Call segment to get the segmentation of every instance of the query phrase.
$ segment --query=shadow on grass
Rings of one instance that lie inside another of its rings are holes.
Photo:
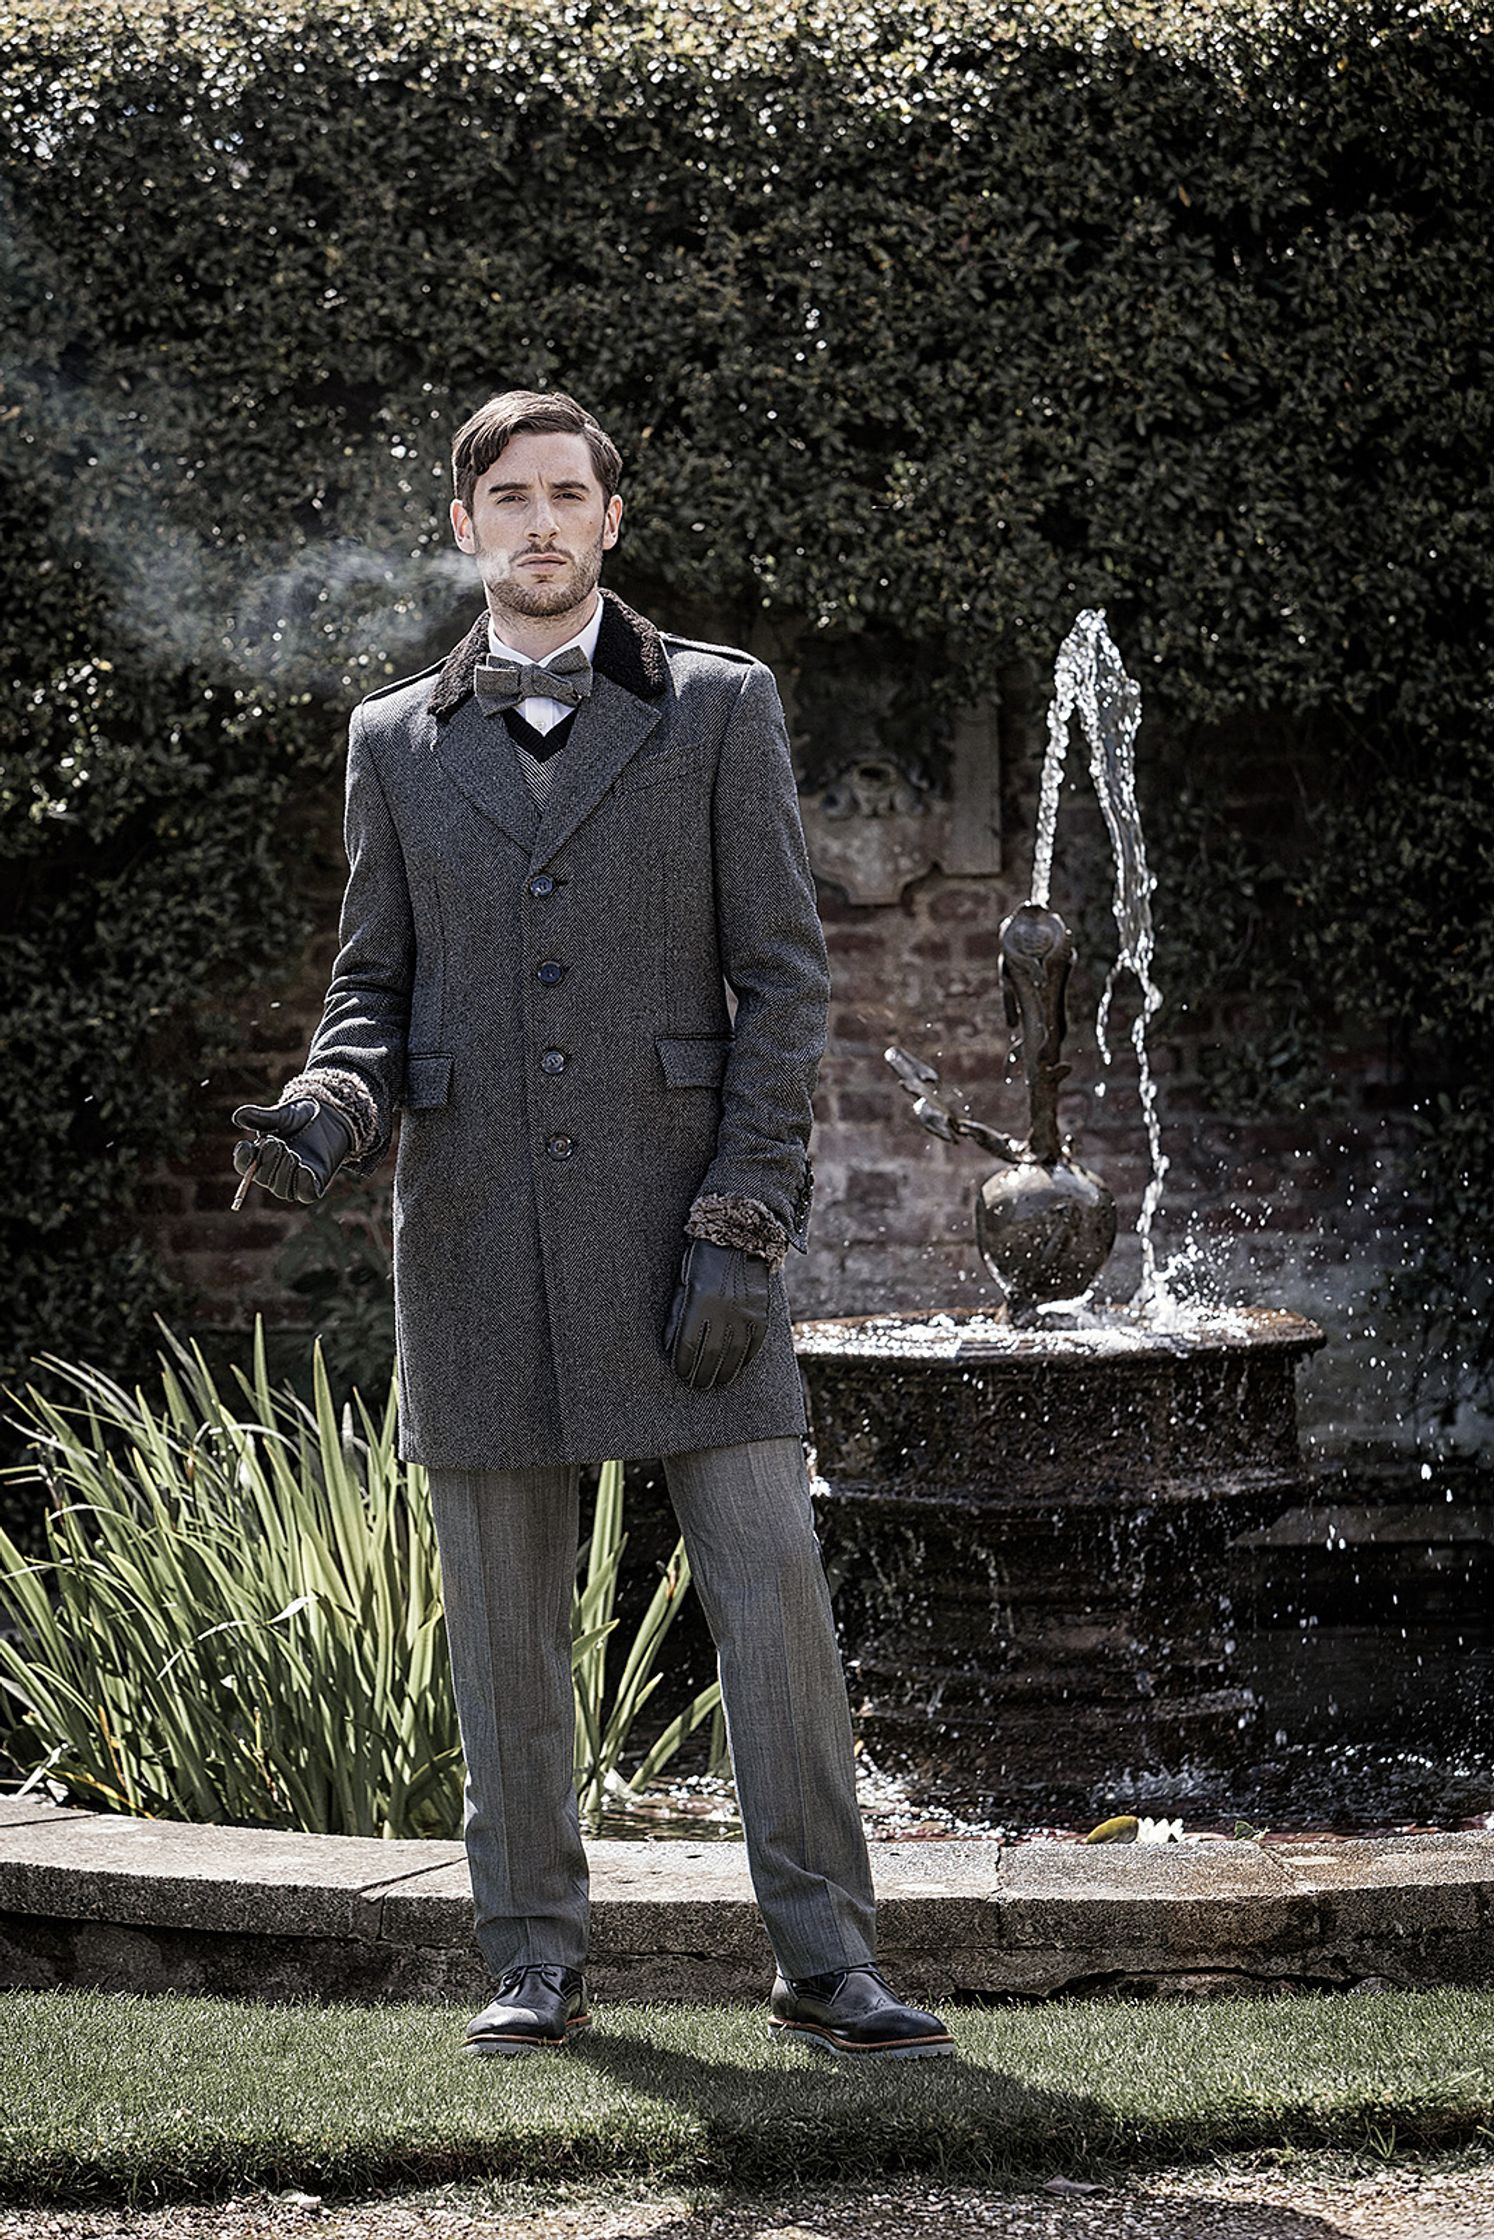
[[[921,2173],[1004,2182],[1026,2182],[1056,2174],[1089,2177],[1116,2174],[1139,2142],[1113,2112],[1083,2093],[1052,2091],[960,2057],[902,2062],[844,2058],[792,2043],[781,2047],[782,2070],[745,2069],[734,2059],[708,2060],[615,2027],[577,2042],[569,2054],[630,2092],[667,2100],[698,2128],[694,2165],[701,2178],[761,2188],[786,2179],[854,2180],[875,2173]]]

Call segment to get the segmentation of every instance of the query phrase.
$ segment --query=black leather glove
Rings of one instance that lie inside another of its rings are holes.
[[[243,1104],[231,1114],[235,1125],[256,1130],[256,1143],[241,1141],[234,1147],[234,1166],[242,1176],[259,1154],[254,1180],[282,1199],[306,1204],[323,1196],[336,1170],[352,1150],[353,1132],[349,1123],[330,1106],[308,1095],[269,1108]]]
[[[695,1390],[728,1384],[750,1362],[762,1343],[769,1317],[769,1264],[757,1254],[691,1237],[682,1260],[680,1275],[664,1336],[664,1348],[676,1373]]]

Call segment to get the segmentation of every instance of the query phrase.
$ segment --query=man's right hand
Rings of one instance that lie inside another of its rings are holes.
[[[256,1130],[256,1143],[241,1141],[234,1148],[234,1166],[242,1176],[259,1157],[253,1179],[282,1199],[306,1204],[322,1197],[337,1169],[351,1152],[354,1137],[349,1123],[329,1105],[305,1095],[273,1107],[242,1105],[231,1114],[235,1125]]]

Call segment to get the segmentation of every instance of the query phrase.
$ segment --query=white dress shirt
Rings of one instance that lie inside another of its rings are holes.
[[[557,655],[575,646],[585,652],[589,660],[594,659],[602,615],[602,602],[599,594],[594,594],[596,603],[592,616],[575,636],[543,656],[526,654],[507,644],[497,636],[490,616],[488,630],[490,652],[492,659],[528,665],[537,662],[541,665],[553,662]],[[569,705],[551,697],[531,695],[518,702],[516,712],[539,733],[546,734],[572,711]]]

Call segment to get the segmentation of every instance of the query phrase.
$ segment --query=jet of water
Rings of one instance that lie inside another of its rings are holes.
[[[1150,1230],[1169,1162],[1161,1147],[1160,1128],[1146,1037],[1148,1023],[1164,999],[1152,976],[1154,944],[1150,897],[1157,881],[1148,869],[1135,787],[1134,745],[1141,718],[1141,696],[1108,632],[1104,609],[1081,610],[1057,655],[1038,814],[1030,901],[1048,907],[1058,807],[1071,721],[1076,714],[1089,748],[1090,770],[1110,838],[1115,870],[1113,909],[1119,936],[1118,953],[1108,972],[1095,1023],[1102,1062],[1112,1062],[1107,1033],[1112,998],[1122,970],[1135,972],[1143,998],[1130,1034],[1138,1061],[1139,1091],[1152,1168],[1136,1225],[1142,1253],[1142,1277],[1131,1304],[1143,1310],[1159,1298],[1161,1287]]]

